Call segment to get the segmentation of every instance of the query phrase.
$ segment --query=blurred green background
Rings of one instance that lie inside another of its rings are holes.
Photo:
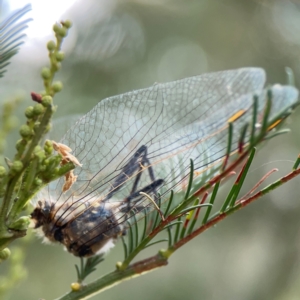
[[[106,97],[149,86],[156,82],[164,82],[212,71],[254,66],[265,68],[268,75],[268,83],[286,82],[285,66],[289,66],[295,71],[296,82],[300,77],[300,1],[182,0],[95,0],[68,1],[68,5],[53,1],[44,1],[42,6],[36,1],[32,1],[34,19],[29,25],[27,41],[8,69],[6,77],[1,80],[0,101],[20,93],[25,95],[24,107],[31,104],[29,93],[42,91],[42,81],[39,75],[41,67],[47,64],[47,53],[45,48],[53,22],[68,18],[72,20],[74,24],[64,46],[66,57],[58,77],[64,84],[64,90],[54,99],[59,108],[56,116],[60,118],[53,136],[60,136],[66,129],[63,124],[68,116],[85,113],[100,100]],[[157,299],[203,299],[214,300],[225,299],[236,300],[268,299],[283,300],[300,299],[300,225],[299,177],[295,180],[227,219],[216,227],[203,234],[172,256],[168,266],[121,284],[92,299]],[[57,246],[48,246],[31,233],[31,241],[26,244],[27,250],[25,263],[28,271],[28,278],[13,288],[10,299],[52,299],[61,295],[69,290],[70,283],[76,280],[74,264],[80,262]],[[290,171],[300,150],[299,125],[299,110],[287,121],[292,132],[269,142],[259,152],[250,173],[246,187],[250,188],[261,176],[274,167],[280,168],[273,180]],[[90,279],[95,278],[114,269],[115,263],[123,258],[123,246],[119,243]],[[3,14],[8,12],[14,2],[21,6],[25,5],[27,1],[3,2]],[[44,18],[51,21],[44,28],[37,22]],[[9,262],[4,262],[0,275],[5,275]],[[13,151],[13,142],[8,142],[8,157]],[[156,248],[148,248],[145,254],[156,254]],[[23,241],[16,241],[15,245],[24,245]],[[20,108],[19,117],[24,119]]]

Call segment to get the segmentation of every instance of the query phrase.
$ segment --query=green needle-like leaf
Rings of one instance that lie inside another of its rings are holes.
[[[124,254],[124,258],[125,260],[128,256],[128,248],[126,240],[123,235],[122,237],[121,235],[122,244],[123,244]]]
[[[187,189],[185,195],[184,199],[186,200],[190,197],[189,196],[192,186],[193,181],[194,169],[194,164],[192,159],[190,159],[190,176]]]
[[[298,169],[300,162],[300,154],[295,162],[294,167],[293,165],[293,170],[294,170]]]
[[[28,4],[21,9],[16,11],[10,16],[6,19],[0,23],[0,78],[3,77],[5,72],[6,72],[5,68],[10,64],[9,59],[13,56],[18,52],[20,46],[24,43],[22,40],[26,35],[20,33],[28,27],[27,23],[33,19],[27,19],[23,21],[19,22],[20,18],[24,15],[31,10],[31,6],[32,5]]]
[[[170,240],[166,239],[160,239],[162,240],[155,241],[151,243],[150,243],[147,245],[146,246],[144,249],[159,243],[163,242],[167,242]]]
[[[241,172],[235,184],[236,188],[234,190],[233,196],[230,200],[230,202],[229,206],[232,207],[235,205],[235,202],[244,183],[245,179],[247,175],[253,160],[256,152],[256,148],[253,148],[248,160]]]
[[[253,114],[252,119],[251,130],[250,145],[253,146],[255,142],[255,138],[256,126],[257,120],[258,102],[258,97],[256,94],[253,98]]]
[[[216,194],[217,195],[220,184],[220,182],[217,182],[214,187],[210,200],[211,201],[208,203],[212,205],[208,207],[206,211],[205,215],[203,219],[202,224],[205,224],[206,223],[208,219],[213,205],[216,198]]]

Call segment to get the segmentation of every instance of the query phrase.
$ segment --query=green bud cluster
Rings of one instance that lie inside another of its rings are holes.
[[[60,22],[53,25],[53,31],[55,32],[56,42],[51,40],[47,44],[47,48],[49,52],[50,62],[50,68],[42,68],[41,75],[44,80],[44,84],[46,89],[46,94],[41,96],[49,95],[53,96],[54,94],[59,92],[62,90],[63,86],[61,82],[56,82],[52,83],[53,78],[55,73],[61,68],[61,63],[64,59],[65,55],[63,51],[60,50],[63,38],[67,36],[69,28],[73,25],[69,20]],[[46,100],[42,100],[42,104],[47,107],[50,103],[50,100],[48,99]]]
[[[13,161],[10,167],[10,170],[12,174],[15,174],[21,172],[23,168],[23,163],[21,161],[17,160],[16,160],[14,161]]]
[[[35,153],[43,150],[41,146],[40,145],[36,145],[38,146],[35,146],[33,153]]]
[[[46,157],[45,151],[39,146],[36,146],[33,152],[34,156],[37,157],[40,163],[43,162],[43,161]]]
[[[52,86],[53,89],[55,93],[59,92],[61,91],[63,87],[62,82],[58,81],[56,82],[54,82]]]
[[[33,110],[33,106],[30,106],[26,108],[25,112],[25,116],[29,119],[33,118],[34,115]]]
[[[0,197],[8,197],[11,202],[9,210],[2,215],[7,215],[7,226],[12,229],[21,230],[27,230],[30,221],[30,217],[22,217],[18,218],[19,214],[26,205],[28,199],[40,189],[44,185],[54,179],[58,178],[70,170],[70,166],[61,166],[61,155],[54,154],[52,141],[46,141],[43,146],[39,146],[46,132],[50,130],[51,126],[51,118],[56,108],[53,104],[52,97],[63,89],[62,82],[53,80],[55,74],[61,67],[61,63],[64,59],[65,55],[61,48],[64,37],[66,37],[71,24],[70,20],[53,25],[53,29],[55,33],[55,40],[48,41],[47,46],[51,66],[42,68],[41,75],[44,85],[44,91],[40,93],[31,92],[31,97],[34,102],[32,105],[27,107],[25,111],[26,120],[25,124],[21,125],[19,131],[21,138],[17,141],[16,146],[17,152],[13,160],[5,159],[7,166],[0,166]],[[16,105],[13,101],[3,104],[3,128],[9,130],[16,126],[16,119],[12,115]],[[10,253],[9,249],[5,249],[0,252],[0,261],[7,258]],[[7,182],[12,184],[9,189],[10,193],[7,193]],[[0,152],[1,150],[1,139],[3,135],[0,129]],[[18,201],[13,202],[16,194]]]
[[[59,155],[54,155],[56,156],[52,156],[46,159],[45,160],[44,162],[47,167],[48,170],[52,170],[57,167],[60,163],[61,159],[61,156]]]
[[[27,230],[30,223],[30,217],[26,216],[22,216],[24,217],[21,217],[17,220],[14,222],[10,224],[10,228],[12,229],[19,230]]]
[[[56,72],[61,69],[61,63],[57,61],[55,61],[54,63],[53,61],[52,67],[54,72]]]
[[[63,51],[60,51],[56,53],[56,59],[59,63],[60,62],[64,60],[64,58],[65,55]]]
[[[61,156],[59,155],[55,155],[49,156],[51,155],[46,153],[50,151],[51,147],[45,145],[44,148],[48,149],[47,150],[43,152],[45,156],[45,157],[39,167],[40,175],[41,180],[42,178],[42,183],[47,182],[59,177],[61,173],[60,171],[61,167],[60,164],[61,160]]]
[[[62,21],[60,24],[56,23],[53,27],[53,31],[54,31],[57,37],[63,38],[67,36],[68,32],[68,30],[72,25],[71,21],[67,20],[66,21]]]
[[[44,145],[44,150],[47,156],[48,154],[48,156],[51,155],[53,152],[53,145],[51,141],[50,140],[46,140],[45,144]]]
[[[10,257],[11,253],[12,252],[8,249],[10,248],[4,248],[4,249],[0,251],[0,261],[6,260]]]
[[[26,138],[31,136],[32,134],[32,132],[31,128],[27,125],[25,124],[21,126],[19,132],[21,136],[21,137]]]
[[[34,185],[36,186],[40,186],[44,183],[43,182],[40,178],[35,178],[34,181]]]
[[[54,51],[56,47],[56,46],[55,42],[51,40],[51,42],[50,40],[47,44],[47,49],[50,51]]]
[[[42,104],[45,108],[46,107],[52,104],[53,102],[53,100],[51,96],[50,95],[46,95],[42,97]]]
[[[53,78],[55,74],[61,67],[61,63],[65,57],[64,52],[60,50],[64,37],[66,37],[72,24],[69,20],[60,24],[55,24],[53,28],[55,32],[56,40],[47,42],[47,48],[49,52],[50,66],[42,68],[41,73],[45,91],[41,93],[31,92],[32,105],[27,107],[25,111],[26,122],[20,126],[19,131],[21,138],[17,141],[16,146],[17,152],[12,160],[5,159],[7,166],[0,166],[0,197],[4,197],[7,201],[8,205],[3,210],[2,214],[5,218],[5,226],[10,229],[13,237],[14,230],[26,232],[30,223],[30,217],[26,216],[20,217],[19,216],[31,197],[44,185],[52,180],[57,178],[63,174],[61,170],[61,155],[54,154],[52,141],[46,141],[43,146],[39,146],[46,132],[50,130],[51,126],[51,118],[55,108],[52,97],[63,89],[63,84],[59,81],[54,82]],[[4,147],[6,132],[17,126],[17,119],[12,115],[17,104],[11,101],[3,104],[2,123],[3,130],[0,129],[0,151]],[[10,255],[10,250],[6,248],[0,251],[0,261],[7,259]]]
[[[20,136],[23,138],[16,142],[16,148],[18,152],[16,158],[20,158],[25,150],[27,146],[27,145],[33,137],[39,127],[40,121],[39,122],[40,116],[45,112],[45,108],[41,103],[37,103],[33,106],[28,106],[25,111],[25,115],[27,119],[27,120],[26,124],[21,125],[20,129],[19,130]]]
[[[72,27],[72,22],[69,20],[65,20],[67,21],[62,21],[61,23],[64,27],[68,29]]]
[[[27,143],[28,142],[24,139],[21,139],[17,141],[16,146],[17,151],[20,151],[26,147]]]
[[[33,129],[34,133],[37,133],[40,127],[40,122],[35,122],[34,127],[33,125]]]
[[[36,116],[38,116],[44,113],[45,109],[43,105],[41,103],[37,103],[33,108],[33,114]]]
[[[51,72],[49,68],[48,67],[44,67],[41,72],[41,75],[44,80],[50,79],[51,77]]]
[[[53,31],[56,33],[58,33],[60,28],[60,25],[57,23],[53,25]]]
[[[56,33],[58,33],[56,34],[63,38],[67,36],[67,28],[63,27],[60,27]]]

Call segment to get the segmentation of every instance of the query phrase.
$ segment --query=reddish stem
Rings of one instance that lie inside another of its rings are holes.
[[[220,214],[215,217],[207,222],[207,223],[201,226],[190,234],[180,240],[172,246],[172,250],[174,251],[181,247],[189,241],[191,240],[209,228],[215,225],[229,215],[246,206],[253,202],[272,190],[279,185],[280,185],[288,181],[289,181],[300,174],[300,169],[298,169],[294,171],[281,178],[271,189],[265,189],[258,192],[252,196],[246,199],[242,199],[236,202],[236,204],[233,208],[226,212]]]

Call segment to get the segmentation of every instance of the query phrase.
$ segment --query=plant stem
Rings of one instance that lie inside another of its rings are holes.
[[[218,214],[207,222],[207,223],[201,226],[190,234],[183,238],[173,245],[170,249],[171,251],[175,251],[194,238],[205,231],[209,228],[215,225],[225,218],[229,215],[248,205],[276,188],[286,182],[289,181],[300,174],[300,169],[297,169],[276,181],[255,194],[247,199],[243,199],[239,200],[235,206],[220,214]]]
[[[47,108],[39,127],[34,137],[31,142],[29,147],[24,157],[21,161],[23,162],[23,167],[24,165],[22,172],[14,177],[15,181],[14,184],[8,184],[8,187],[10,187],[10,192],[12,193],[14,189],[15,185],[19,179],[19,178],[23,173],[24,169],[27,168],[31,160],[31,157],[35,147],[36,147],[43,136],[44,133],[53,113],[53,108],[50,104]],[[19,215],[20,211],[29,199],[25,199],[22,202],[18,201],[15,202],[12,207],[8,217],[8,224],[12,222]],[[11,197],[10,193],[8,196],[10,196]],[[1,218],[0,221],[1,223]]]
[[[116,270],[83,287],[81,291],[75,292],[72,291],[61,297],[55,300],[66,300],[87,299],[109,288],[124,281],[144,274],[157,268],[164,266],[168,264],[167,260],[159,254],[154,256],[133,264],[124,270]]]

